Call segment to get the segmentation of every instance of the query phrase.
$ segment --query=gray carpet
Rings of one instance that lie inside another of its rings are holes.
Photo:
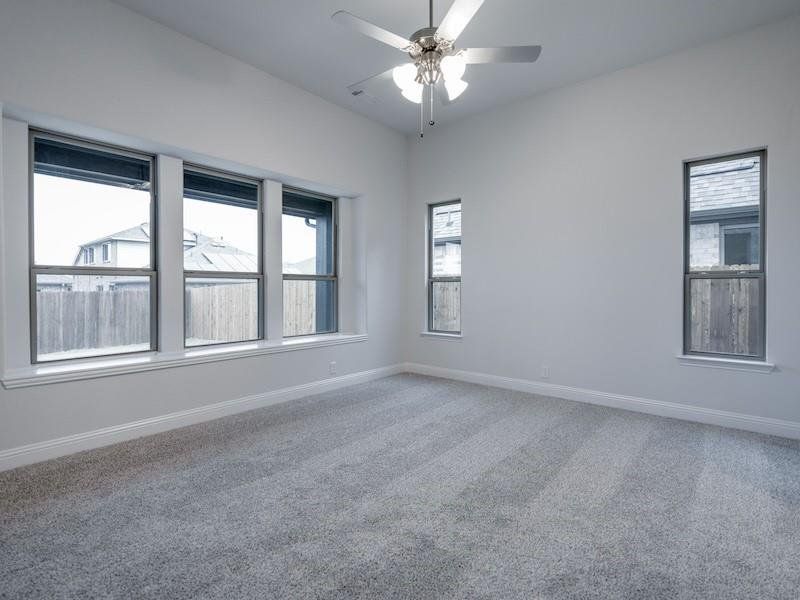
[[[0,598],[607,598],[798,599],[800,591],[800,443],[786,440],[444,380],[402,375],[0,474]]]

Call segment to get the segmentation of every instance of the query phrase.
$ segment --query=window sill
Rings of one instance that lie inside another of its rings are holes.
[[[119,375],[257,356],[352,343],[362,342],[368,339],[367,334],[326,334],[322,335],[283,339],[279,341],[262,341],[215,347],[195,348],[173,353],[149,353],[140,355],[114,358],[108,357],[77,362],[32,365],[31,367],[9,370],[2,376],[2,384],[5,389],[11,389]]]
[[[449,340],[454,341],[458,341],[462,340],[462,334],[456,334],[436,332],[424,331],[420,333],[420,337],[425,337],[441,339]]]
[[[775,364],[762,361],[748,360],[744,359],[720,358],[708,356],[694,355],[677,355],[676,357],[681,364],[687,366],[712,368],[768,374],[775,369]]]

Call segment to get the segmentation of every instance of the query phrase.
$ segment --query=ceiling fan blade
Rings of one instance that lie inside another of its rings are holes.
[[[472,48],[464,49],[461,53],[467,64],[500,63],[528,63],[535,62],[538,58],[542,50],[541,46],[519,46],[488,48]]]
[[[375,75],[374,75],[356,83],[352,84],[347,87],[348,91],[354,96],[359,96],[363,94],[373,87],[385,81],[391,81],[393,73],[394,67],[393,67],[383,72]]]
[[[451,42],[455,41],[472,19],[485,0],[454,0],[454,1],[437,30],[437,36]]]
[[[340,10],[331,16],[332,20],[342,25],[350,27],[367,36],[400,50],[405,50],[411,46],[411,41],[384,29],[352,14],[344,10]]]

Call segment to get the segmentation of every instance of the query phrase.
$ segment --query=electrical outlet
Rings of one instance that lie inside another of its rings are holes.
[[[329,363],[329,374],[331,375],[335,375],[337,371],[337,364],[334,360]]]
[[[544,379],[549,379],[550,375],[550,367],[546,365],[542,365],[541,370],[541,378]]]

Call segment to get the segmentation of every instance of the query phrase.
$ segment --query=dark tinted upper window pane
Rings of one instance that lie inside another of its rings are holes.
[[[334,211],[333,202],[322,199],[307,197],[291,193],[285,193],[283,198],[282,243],[283,273],[301,275],[331,275],[335,274],[334,259]]]
[[[151,238],[150,223],[151,205],[150,160],[43,138],[34,138],[33,208],[34,212],[34,260],[36,265],[151,268]],[[108,261],[100,260],[104,243],[108,245]]]
[[[689,229],[690,241],[689,262],[691,271],[760,270],[760,244],[761,156],[754,155],[746,157],[694,165],[689,167]]]
[[[186,170],[184,174],[184,192],[183,209],[184,223],[183,242],[185,270],[196,271],[249,272],[254,273],[259,272],[259,210],[259,188],[257,184],[194,171]]]

